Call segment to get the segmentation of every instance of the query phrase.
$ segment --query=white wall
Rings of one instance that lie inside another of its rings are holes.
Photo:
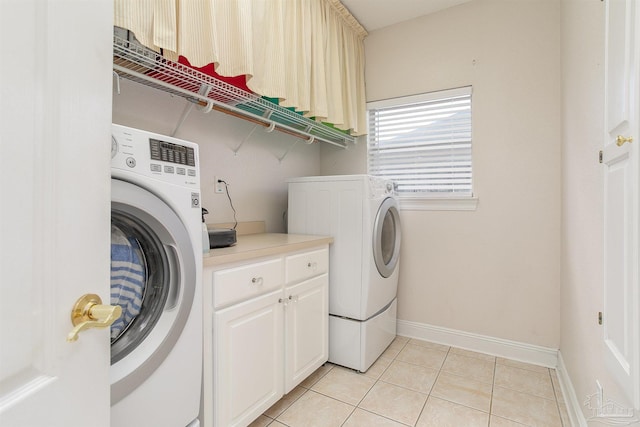
[[[605,397],[630,407],[604,366],[603,332],[597,321],[597,313],[603,309],[603,186],[603,168],[598,162],[598,151],[603,147],[604,125],[604,3],[575,0],[562,0],[563,101],[562,178],[563,203],[562,208],[562,272],[561,353],[579,402],[596,392],[596,379],[603,385]],[[591,415],[586,409],[582,408],[586,416]]]
[[[318,175],[320,170],[319,144],[307,145],[297,139],[279,132],[267,133],[260,127],[250,135],[254,127],[252,123],[214,111],[205,115],[194,108],[175,136],[199,144],[201,166],[202,205],[211,212],[206,219],[208,223],[233,222],[233,215],[226,194],[215,194],[214,189],[214,176],[220,177],[229,183],[229,190],[239,221],[266,221],[267,232],[284,232],[286,228],[282,217],[287,205],[287,179],[295,176]],[[139,84],[121,80],[121,95],[113,95],[113,122],[127,126],[135,127],[167,135],[172,134],[188,101],[175,97]],[[233,151],[246,139],[236,156]],[[282,162],[278,160],[293,146]]]
[[[560,137],[561,131],[560,2],[547,0],[531,1],[476,0],[435,14],[374,31],[365,39],[367,100],[371,101],[473,84],[473,132],[474,190],[479,199],[478,210],[473,212],[402,211],[403,236],[399,290],[399,319],[549,347],[558,348],[560,341]],[[333,150],[323,149],[322,173],[362,173],[366,168],[366,150],[363,142],[341,160]]]
[[[361,136],[356,139],[356,143],[348,145],[346,149],[342,149],[328,144],[323,144],[320,149],[320,159],[321,175],[328,175],[361,174],[367,174],[367,141],[366,136]]]

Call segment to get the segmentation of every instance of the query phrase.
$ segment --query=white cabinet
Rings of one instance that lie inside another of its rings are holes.
[[[269,294],[246,301],[219,311],[214,314],[214,383],[214,416],[218,425],[247,425],[253,421],[255,412],[271,405],[279,399],[283,392],[283,379],[281,373],[283,368],[282,327],[283,312],[282,291],[278,290]]]
[[[285,361],[284,394],[288,393],[313,372],[328,359],[328,329],[328,296],[327,275],[324,274],[315,278],[305,281],[286,290],[287,295],[285,311]]]
[[[204,309],[205,315],[203,396],[201,414],[204,427],[243,427],[248,425],[267,409],[328,360],[328,245],[323,245],[312,249],[292,252],[236,263],[204,268]]]
[[[291,391],[297,385],[312,373],[328,359],[328,340],[323,338],[328,337],[328,251],[323,249],[287,256],[285,260],[287,286],[285,290],[285,394]],[[320,335],[323,339],[317,339]]]

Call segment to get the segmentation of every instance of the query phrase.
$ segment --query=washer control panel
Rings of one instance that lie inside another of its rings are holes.
[[[171,137],[114,124],[112,128],[111,155],[111,163],[112,169],[120,169],[124,171],[129,171],[148,176],[161,180],[184,186],[199,188],[199,169],[198,148],[197,144]]]
[[[395,187],[393,181],[378,177],[369,176],[371,195],[374,198],[387,196],[395,194]]]

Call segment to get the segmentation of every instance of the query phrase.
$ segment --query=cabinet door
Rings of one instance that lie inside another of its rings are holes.
[[[324,274],[288,288],[285,291],[285,393],[289,392],[297,385],[324,363],[328,358],[328,274]]]
[[[283,316],[282,289],[269,294],[238,304],[217,312],[214,316],[214,412],[215,426],[223,427],[248,425],[283,395]]]

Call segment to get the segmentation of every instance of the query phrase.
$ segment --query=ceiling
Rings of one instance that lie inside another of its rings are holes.
[[[443,9],[467,2],[472,0],[340,0],[344,5],[368,32],[391,25],[425,15],[436,12]]]

